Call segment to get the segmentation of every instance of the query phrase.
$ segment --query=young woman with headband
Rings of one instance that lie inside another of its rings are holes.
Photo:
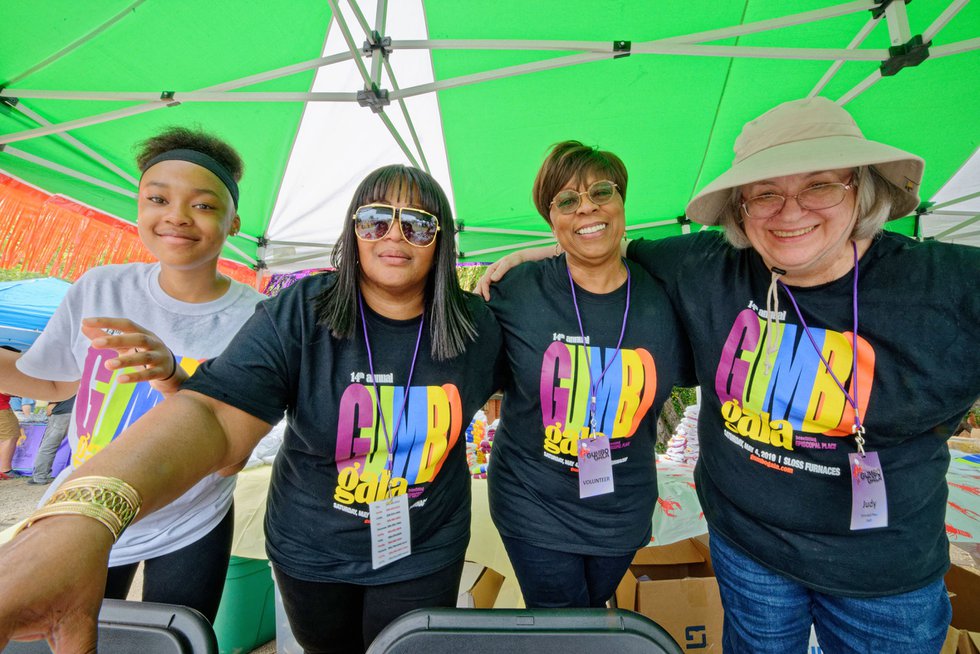
[[[238,183],[244,169],[240,157],[226,142],[198,130],[174,127],[144,141],[136,158],[141,175],[137,208],[137,224],[141,241],[159,261],[105,266],[87,271],[72,287],[35,344],[21,356],[4,352],[0,362],[0,388],[57,402],[78,392],[68,435],[72,449],[71,465],[56,479],[45,498],[67,492],[62,483],[71,471],[90,468],[91,462],[132,423],[175,390],[204,361],[220,354],[263,296],[217,272],[218,257],[227,237],[238,231]],[[210,475],[120,537],[111,550],[105,597],[125,599],[139,563],[144,562],[143,600],[191,606],[213,621],[220,601],[230,553],[233,523],[232,500],[235,479]],[[170,456],[153,463],[162,471],[170,465]],[[80,493],[101,492],[97,487],[78,489]]]

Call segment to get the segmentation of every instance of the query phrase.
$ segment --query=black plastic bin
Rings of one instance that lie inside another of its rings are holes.
[[[628,611],[605,609],[541,609],[527,610],[505,609],[422,609],[405,614],[382,631],[368,650],[368,654],[482,654],[596,654],[683,654],[681,649],[665,630],[647,617]]]
[[[103,603],[99,618],[99,639],[98,650],[100,654],[217,654],[218,648],[212,627],[202,615],[193,609],[182,606],[106,599]],[[10,642],[2,654],[48,654],[50,649],[44,640],[28,642]]]

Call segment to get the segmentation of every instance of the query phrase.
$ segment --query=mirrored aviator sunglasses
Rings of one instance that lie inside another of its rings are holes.
[[[364,241],[377,241],[386,237],[397,217],[402,237],[411,245],[417,247],[428,247],[434,242],[437,234],[440,230],[439,221],[436,216],[423,210],[409,207],[401,208],[380,204],[370,204],[358,208],[353,215],[354,231],[357,238]]]
[[[561,214],[573,214],[581,205],[581,199],[583,195],[587,195],[591,203],[597,206],[605,205],[613,199],[617,185],[613,181],[604,180],[593,182],[585,192],[578,192],[571,189],[566,189],[558,193],[554,198],[551,203]]]

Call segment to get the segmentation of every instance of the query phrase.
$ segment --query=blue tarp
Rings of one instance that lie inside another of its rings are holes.
[[[70,286],[68,282],[53,278],[40,278],[0,283],[0,345],[6,345],[21,350],[27,349],[34,341],[47,324],[54,311],[61,301]]]

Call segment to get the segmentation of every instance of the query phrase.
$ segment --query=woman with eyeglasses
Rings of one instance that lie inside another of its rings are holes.
[[[399,615],[418,607],[455,606],[470,525],[470,495],[463,434],[470,419],[498,386],[496,370],[502,339],[496,322],[480,298],[461,292],[455,272],[454,227],[448,199],[431,175],[395,164],[375,170],[357,187],[334,258],[337,273],[309,276],[261,305],[221,356],[205,363],[183,389],[151,412],[83,468],[84,475],[112,478],[129,505],[142,503],[141,516],[162,505],[209,472],[232,468],[246,459],[254,445],[286,414],[288,429],[273,468],[265,523],[267,550],[294,636],[306,652],[363,652],[382,628]],[[98,580],[111,533],[97,520],[122,518],[114,508],[97,507],[95,518],[60,515],[33,523],[4,551],[3,581],[20,590],[0,596],[0,643],[8,637],[47,633],[68,638],[93,638],[97,602],[93,593],[64,593],[69,575]],[[72,553],[70,569],[54,559],[81,540],[97,544]]]
[[[514,568],[528,608],[604,607],[637,551],[651,540],[651,518],[658,494],[654,456],[658,415],[673,386],[687,376],[690,354],[670,303],[660,284],[619,253],[625,228],[624,203],[628,171],[617,155],[568,140],[554,146],[539,170],[533,189],[534,204],[555,235],[563,254],[555,258],[521,265],[493,287],[490,305],[501,326],[511,375],[505,383],[501,414],[488,474],[490,510]]]
[[[956,364],[975,361],[980,343],[980,249],[932,241],[921,242],[882,230],[886,221],[908,215],[917,208],[924,161],[910,153],[865,139],[847,111],[820,97],[784,103],[747,124],[735,144],[734,165],[698,193],[686,208],[691,220],[724,230],[630,245],[628,255],[665,284],[694,347],[702,398],[699,425],[701,456],[694,476],[711,535],[711,554],[725,609],[724,652],[779,653],[805,651],[811,623],[825,652],[939,652],[952,614],[942,578],[950,563],[944,521],[947,494],[948,438],[980,392],[980,366]]]

